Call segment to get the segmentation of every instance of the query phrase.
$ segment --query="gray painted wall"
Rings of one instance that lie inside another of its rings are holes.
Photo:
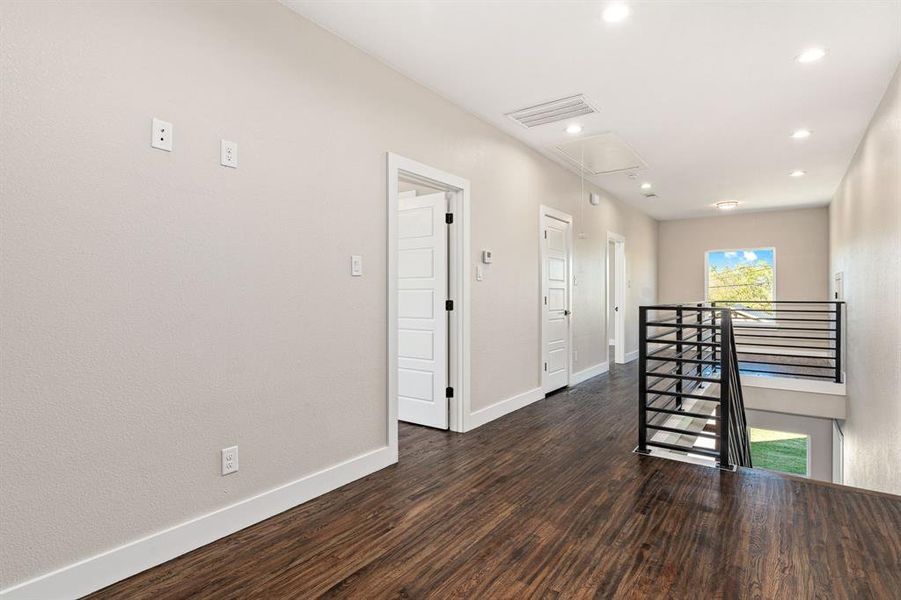
[[[848,396],[848,417],[844,426],[845,444],[845,484],[901,494],[901,70],[899,66],[830,205],[830,266],[832,273],[843,272],[847,312],[846,365]]]
[[[575,241],[574,345],[577,371],[605,361],[604,256],[607,229],[626,235],[630,274],[627,350],[637,348],[636,306],[656,298],[656,221],[589,185],[582,198],[578,179],[570,172],[274,2],[2,2],[0,153],[2,280],[0,394],[0,514],[0,589],[287,483],[386,444],[386,151],[395,152],[472,180],[472,257],[485,247],[494,250],[494,263],[472,290],[472,408],[476,410],[539,386],[538,206],[543,203],[571,213],[586,237]],[[174,153],[149,148],[152,116],[174,122]],[[241,471],[226,478],[219,475],[219,449],[239,443]],[[238,142],[240,167],[235,171],[218,165],[219,138]],[[351,254],[364,257],[364,277],[349,277]],[[602,193],[601,207],[587,206],[588,191]]]

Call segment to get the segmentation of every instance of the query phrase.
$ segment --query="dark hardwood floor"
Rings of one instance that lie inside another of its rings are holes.
[[[631,453],[636,438],[636,370],[634,362],[463,435],[400,425],[400,463],[95,594],[95,599],[250,598],[692,598],[901,598],[901,498],[749,470],[733,473]]]

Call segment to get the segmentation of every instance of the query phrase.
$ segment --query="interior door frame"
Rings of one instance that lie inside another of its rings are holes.
[[[397,348],[398,344],[397,307],[397,260],[398,179],[402,177],[425,184],[448,193],[454,220],[448,231],[448,297],[454,301],[454,310],[449,312],[448,337],[448,385],[454,388],[454,397],[449,399],[449,430],[457,432],[465,432],[470,412],[470,321],[471,307],[470,284],[470,184],[468,180],[394,153],[388,151],[387,156],[387,300],[387,418],[388,444],[396,461],[398,452]]]
[[[568,223],[566,243],[568,257],[566,277],[567,305],[566,309],[571,312],[567,321],[567,387],[570,383],[572,378],[573,359],[572,330],[572,277],[574,256],[573,233],[573,217],[566,213],[542,204],[539,211],[538,228],[539,256],[539,297],[540,347],[538,368],[539,370],[542,393],[547,393],[547,374],[543,366],[546,359],[546,337],[543,296],[546,273],[546,249],[544,241],[544,217],[548,216],[559,220]]]
[[[605,248],[605,254],[607,258],[605,298],[605,319],[609,318],[610,310],[610,294],[609,265],[612,257],[614,269],[614,306],[618,306],[621,310],[614,312],[613,334],[612,338],[614,342],[614,363],[619,364],[625,364],[625,331],[626,267],[626,260],[625,251],[626,237],[608,230]],[[610,243],[614,244],[614,256],[610,256]],[[611,337],[609,329],[611,324],[607,322],[607,338]]]

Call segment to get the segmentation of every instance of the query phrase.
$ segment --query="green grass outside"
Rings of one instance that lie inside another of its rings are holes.
[[[806,436],[797,434],[756,429],[751,428],[750,432],[752,464],[756,468],[762,468],[792,474],[807,475],[807,457],[808,445]]]

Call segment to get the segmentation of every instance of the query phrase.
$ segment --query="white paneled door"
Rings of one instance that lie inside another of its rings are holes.
[[[572,219],[569,215],[547,208],[542,208],[541,219],[541,230],[542,334],[542,390],[547,393],[568,385],[570,372],[570,347],[571,343],[570,328],[571,302],[570,294],[571,252],[571,235]]]
[[[398,418],[402,421],[444,429],[448,429],[448,401],[446,392],[448,367],[447,335],[448,325],[446,305],[448,285],[447,226],[445,219],[447,203],[444,192],[419,196],[407,193],[399,196],[397,258],[398,296],[397,303],[398,325]]]

